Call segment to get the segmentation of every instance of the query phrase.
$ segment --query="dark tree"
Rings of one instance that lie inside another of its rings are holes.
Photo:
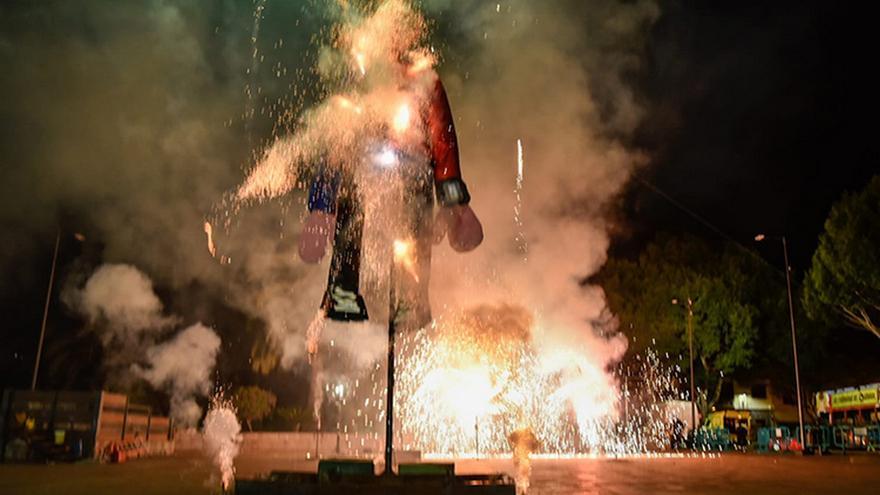
[[[875,176],[863,191],[844,195],[832,208],[819,239],[819,245],[813,256],[811,267],[806,277],[803,301],[810,316],[828,321],[842,318],[848,325],[867,330],[880,338],[880,176]]]

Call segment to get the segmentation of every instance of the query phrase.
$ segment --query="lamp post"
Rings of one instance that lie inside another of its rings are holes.
[[[398,296],[398,290],[396,282],[397,272],[397,264],[406,262],[410,255],[410,243],[402,240],[395,240],[393,244],[393,255],[389,271],[389,309],[388,320],[387,375],[386,415],[385,448],[384,456],[385,462],[385,476],[394,476],[392,467],[393,457],[393,438],[395,367],[396,321],[400,307],[397,300]]]
[[[53,286],[58,253],[59,249],[61,232],[60,228],[56,231],[56,236],[50,274],[45,303],[37,352],[34,365],[34,369],[32,377],[31,390],[35,391],[37,380],[43,345],[48,314],[51,299],[51,295]]]
[[[49,280],[44,308],[40,334],[32,377],[31,390],[35,391],[44,341],[47,321],[55,275],[58,254],[60,245],[61,231],[60,226],[56,232],[56,236]],[[77,241],[81,242],[85,242],[85,236],[79,233],[75,233],[74,236]]]
[[[695,391],[694,355],[693,348],[693,330],[692,326],[693,310],[693,300],[688,297],[687,300],[687,326],[689,350],[690,387],[691,417],[691,427],[692,431],[696,431],[696,422],[695,415],[696,411],[695,398],[696,398]],[[678,299],[673,299],[671,304],[678,305]]]
[[[791,335],[795,377],[797,400],[799,428],[799,441],[802,449],[805,447],[804,438],[804,428],[802,398],[799,374],[798,353],[796,333],[796,327],[790,276],[791,269],[789,264],[789,260],[786,236],[772,236],[781,240],[784,258],[787,293],[791,331]],[[763,234],[759,234],[754,237],[756,242],[760,242],[769,237]]]

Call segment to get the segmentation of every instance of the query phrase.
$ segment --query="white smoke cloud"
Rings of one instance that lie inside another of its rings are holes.
[[[624,141],[641,118],[633,90],[623,83],[627,71],[637,69],[647,30],[660,12],[653,1],[625,3],[606,1],[548,3],[520,1],[495,2],[426,2],[429,11],[467,22],[466,39],[457,41],[463,52],[456,52],[454,43],[447,52],[445,78],[458,130],[463,172],[473,194],[472,206],[484,222],[485,242],[476,252],[461,257],[445,246],[436,250],[431,292],[436,306],[453,308],[497,301],[522,302],[535,309],[544,332],[539,339],[578,348],[601,364],[615,360],[625,348],[625,340],[596,338],[592,330],[605,331],[613,325],[600,287],[584,287],[581,282],[603,265],[610,242],[606,214],[643,156],[627,148]],[[524,166],[522,186],[522,232],[514,217],[518,138],[524,145]],[[515,240],[521,234],[528,249],[524,254]]]
[[[196,402],[195,397],[206,397],[211,391],[212,383],[211,379],[221,341],[213,330],[198,322],[163,340],[180,319],[176,317],[163,315],[163,307],[148,276],[133,266],[122,264],[105,264],[96,269],[89,277],[82,288],[67,286],[63,298],[69,307],[78,311],[90,320],[90,327],[99,334],[105,353],[105,364],[109,372],[108,382],[124,389],[132,376],[144,378],[156,388],[167,391],[170,395],[171,415],[184,425],[195,425],[201,416],[201,409]]]
[[[154,292],[152,282],[146,275],[133,266],[124,264],[107,264],[99,267],[89,278],[82,290],[74,289],[68,294],[68,302],[74,304],[93,324],[107,322],[99,327],[105,331],[102,340],[115,338],[127,339],[129,334],[136,336],[142,332],[153,332],[160,331],[174,323],[174,319],[162,315],[163,305]]]
[[[151,383],[154,387],[168,390],[171,395],[171,411],[175,419],[186,425],[195,425],[201,416],[201,410],[195,401],[194,396],[206,397],[212,390],[211,376],[221,344],[220,339],[213,330],[198,323],[183,330],[170,340],[161,344],[146,349],[146,360],[149,364],[146,368],[134,367],[135,372]]]

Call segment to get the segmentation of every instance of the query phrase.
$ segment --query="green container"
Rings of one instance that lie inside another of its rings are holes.
[[[319,461],[318,468],[318,476],[319,482],[335,481],[346,478],[357,477],[370,477],[374,476],[374,463],[370,460],[337,460],[330,459]]]
[[[398,474],[401,476],[441,476],[450,477],[454,476],[454,463],[406,463],[398,465]]]

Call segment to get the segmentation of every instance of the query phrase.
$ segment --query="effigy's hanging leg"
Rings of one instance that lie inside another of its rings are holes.
[[[353,186],[349,186],[342,191],[338,200],[335,237],[327,287],[322,304],[322,308],[329,319],[340,321],[362,321],[368,319],[367,307],[359,290],[361,253],[364,217]]]
[[[430,184],[426,181],[414,181],[408,192],[407,211],[404,221],[402,238],[408,245],[406,257],[401,266],[396,267],[394,278],[395,287],[393,304],[397,313],[395,319],[398,331],[409,332],[422,328],[432,320],[428,291],[430,279],[433,220],[433,199]]]

